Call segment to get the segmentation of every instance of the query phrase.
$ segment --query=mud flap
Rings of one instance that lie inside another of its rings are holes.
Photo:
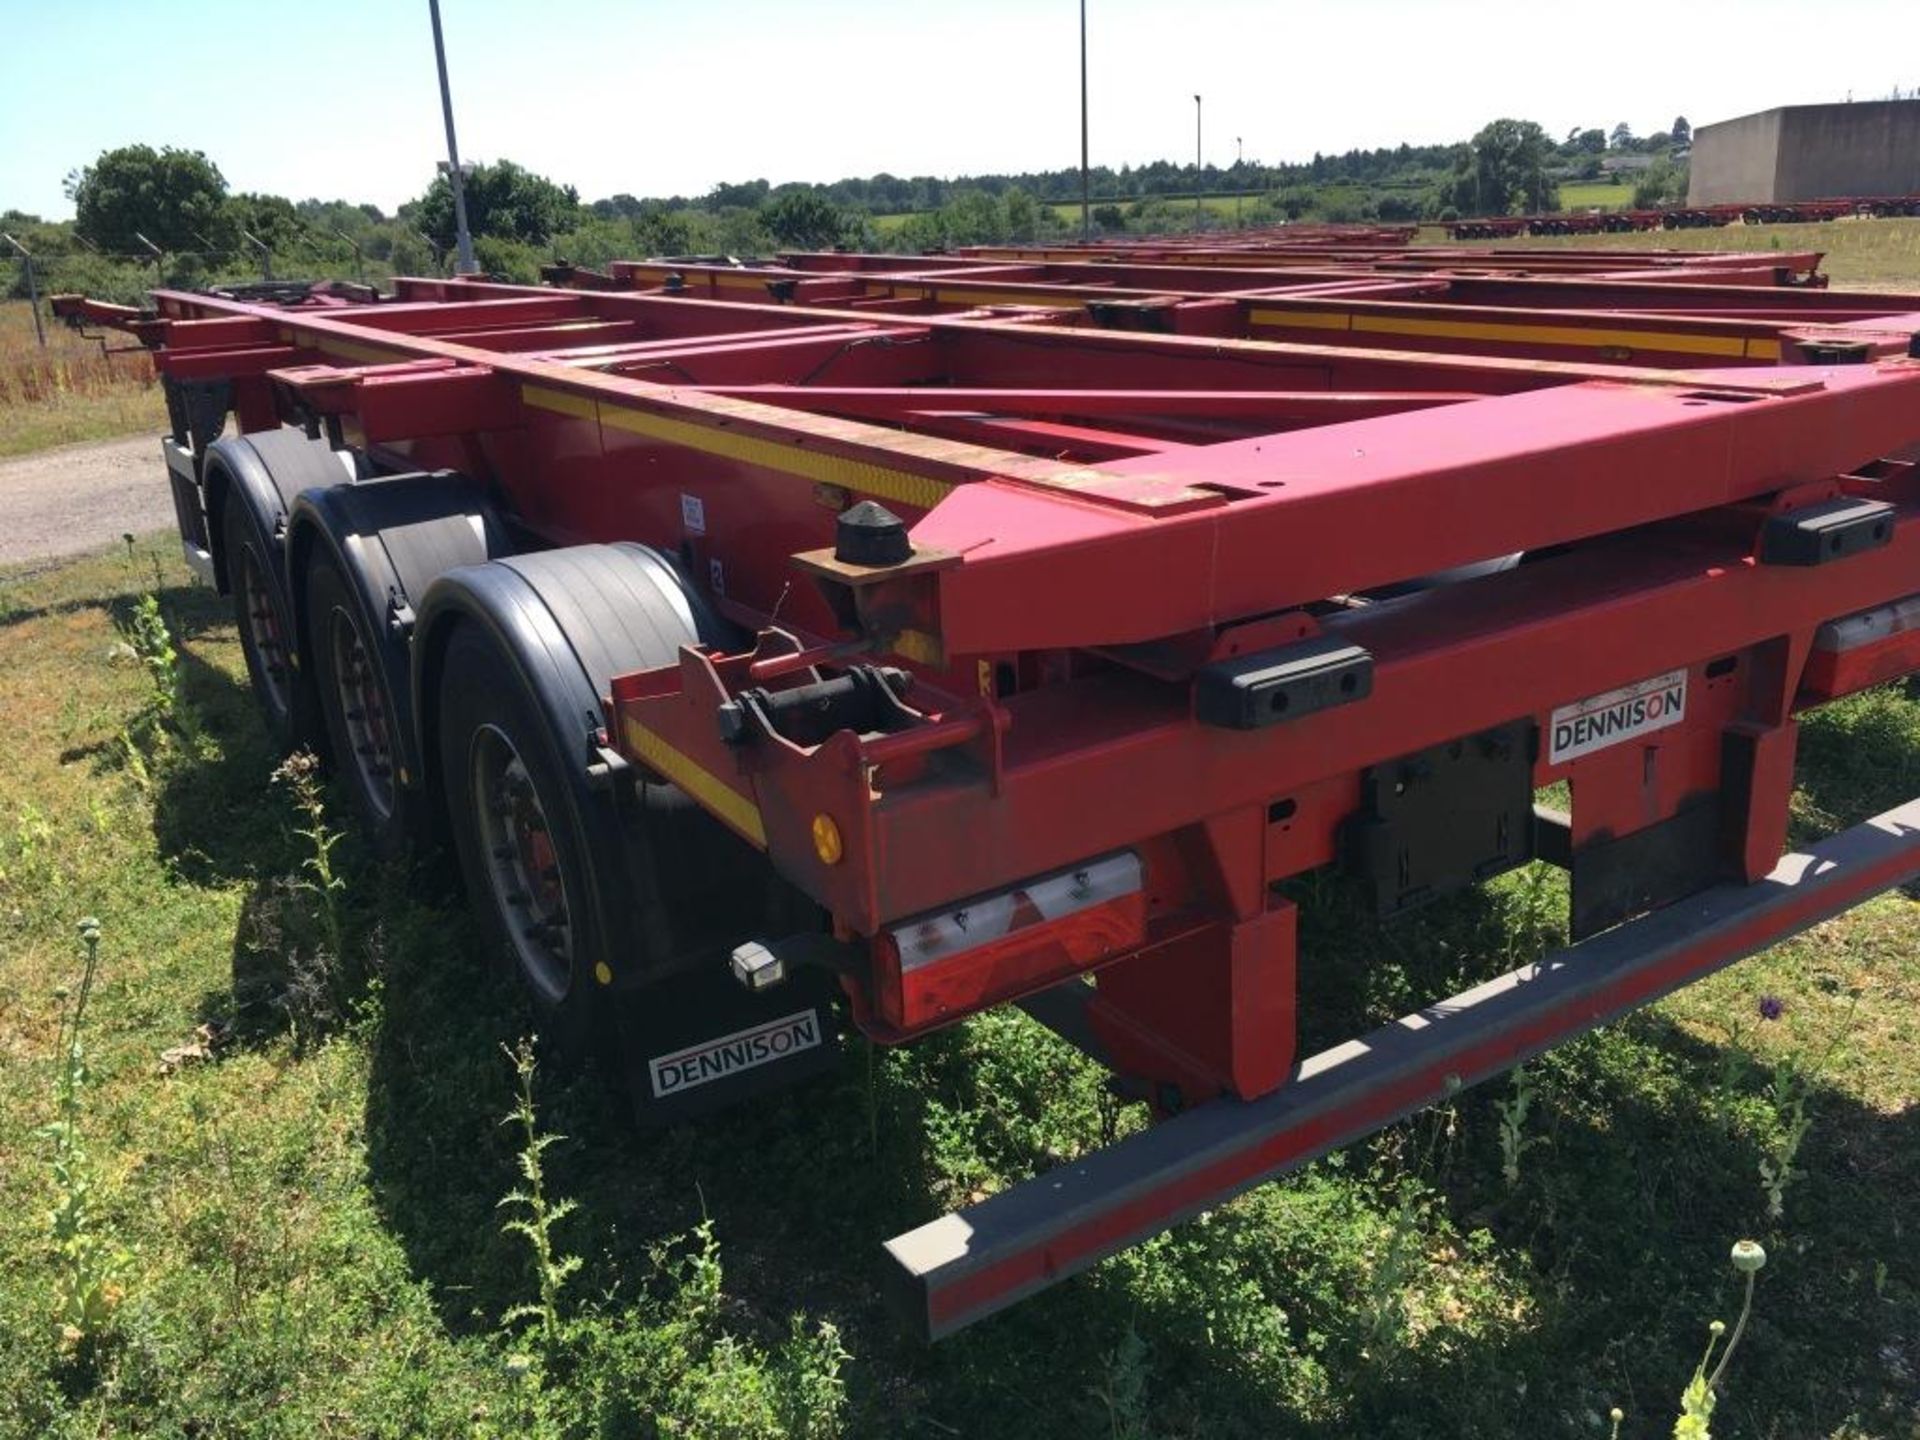
[[[682,973],[619,993],[614,1003],[627,1083],[637,1121],[644,1127],[668,1125],[797,1083],[835,1067],[840,1048],[837,982],[827,970],[804,969],[762,993],[748,992],[722,965]]]

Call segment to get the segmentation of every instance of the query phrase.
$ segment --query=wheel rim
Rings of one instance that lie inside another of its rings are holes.
[[[568,988],[572,967],[572,929],[566,903],[565,885],[552,829],[526,766],[508,736],[495,726],[485,725],[476,733],[472,749],[472,789],[476,827],[493,896],[521,968],[540,990],[556,1001]]]
[[[253,549],[244,545],[239,547],[240,591],[245,614],[247,637],[256,662],[256,671],[265,699],[276,714],[285,714],[289,707],[289,682],[286,650],[272,591]]]
[[[335,607],[328,618],[328,636],[334,686],[354,771],[362,790],[378,819],[385,820],[392,815],[395,795],[391,719],[382,689],[356,623],[343,609]]]

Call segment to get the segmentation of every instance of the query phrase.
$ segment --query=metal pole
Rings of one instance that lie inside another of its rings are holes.
[[[1244,187],[1244,181],[1241,171],[1243,160],[1243,137],[1236,136],[1236,151],[1235,174],[1236,183],[1235,196],[1235,229],[1241,228],[1242,191]]]
[[[164,251],[142,233],[135,231],[134,236],[152,255],[156,270],[156,287],[162,279],[162,269],[164,258]]]
[[[270,247],[261,239],[242,227],[240,233],[245,239],[257,248],[261,255],[262,279],[269,282],[273,279],[272,270],[272,253]]]
[[[477,272],[464,198],[463,179],[459,161],[438,0],[429,0],[429,5],[448,150],[448,177],[454,205],[458,254],[456,270],[460,274],[473,274]]]
[[[1195,207],[1195,230],[1197,234],[1202,229],[1202,192],[1203,188],[1201,167],[1202,143],[1202,96],[1195,93],[1194,98],[1196,106],[1196,184]]]
[[[33,255],[13,236],[0,231],[0,237],[17,252],[23,261],[38,344],[41,349],[47,347],[39,305]]]
[[[339,238],[348,243],[354,254],[356,266],[356,278],[362,284],[366,283],[364,255],[360,242],[351,235],[337,227],[327,227]]]
[[[1088,86],[1086,0],[1080,0],[1080,67],[1082,218],[1081,236],[1083,244],[1090,242],[1090,194],[1088,128]]]
[[[437,243],[429,236],[417,229],[410,229],[409,233],[413,234],[422,241],[429,253],[430,262],[437,272],[443,264],[443,253]]]

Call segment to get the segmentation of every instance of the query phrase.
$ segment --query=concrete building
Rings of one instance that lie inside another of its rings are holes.
[[[1795,201],[1854,196],[1904,195],[1920,191],[1920,101],[1906,100],[1782,107],[1694,129],[1688,198],[1691,205]]]

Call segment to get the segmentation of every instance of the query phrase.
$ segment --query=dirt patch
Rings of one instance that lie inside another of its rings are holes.
[[[63,447],[0,462],[0,565],[83,552],[118,539],[124,533],[140,534],[171,525],[173,518],[171,498],[156,436],[143,436]]]

